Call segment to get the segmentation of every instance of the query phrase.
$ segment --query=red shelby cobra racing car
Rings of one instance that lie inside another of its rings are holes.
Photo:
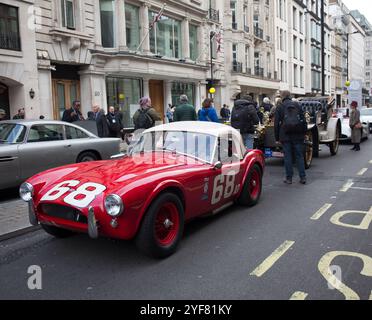
[[[264,157],[261,151],[245,149],[239,132],[227,125],[203,122],[178,122],[159,126],[144,131],[127,154],[112,160],[82,163],[65,166],[46,171],[27,180],[20,188],[21,198],[29,203],[29,214],[31,225],[40,224],[46,232],[57,237],[65,237],[76,232],[84,232],[94,239],[100,236],[122,239],[136,239],[137,246],[145,253],[155,257],[162,258],[174,253],[181,239],[185,221],[201,216],[216,213],[237,202],[242,205],[251,206],[257,203],[261,195],[264,166]]]

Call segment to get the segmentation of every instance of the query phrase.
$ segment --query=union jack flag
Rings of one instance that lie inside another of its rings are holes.
[[[153,22],[150,24],[150,28],[148,29],[152,30],[152,29],[155,25],[161,18],[164,12],[164,8],[165,8],[164,6],[154,18]]]
[[[220,53],[221,52],[222,40],[222,33],[220,30],[217,34],[216,32],[215,38],[217,45],[217,53]]]

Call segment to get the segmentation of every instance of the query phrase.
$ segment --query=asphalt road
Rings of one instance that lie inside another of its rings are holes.
[[[283,171],[281,160],[268,161],[264,181],[264,190],[260,203],[252,208],[233,207],[219,215],[194,221],[187,225],[183,239],[177,253],[165,260],[153,260],[140,254],[132,243],[106,239],[90,240],[85,234],[66,239],[55,239],[42,231],[38,231],[0,243],[0,299],[245,299],[289,299],[293,297],[300,299],[372,299],[372,228],[369,224],[372,220],[372,211],[367,215],[372,206],[372,139],[361,145],[362,151],[358,153],[350,151],[350,145],[341,145],[338,156],[330,157],[327,147],[323,147],[320,158],[314,160],[313,166],[308,172],[308,184],[303,186],[296,182],[291,187],[282,183]],[[27,284],[29,276],[27,272],[30,265],[40,266],[42,271],[42,290],[29,290]],[[329,280],[339,289],[329,289],[327,271],[330,264],[336,272],[336,277]],[[341,217],[343,211],[361,211],[357,212],[347,212]]]

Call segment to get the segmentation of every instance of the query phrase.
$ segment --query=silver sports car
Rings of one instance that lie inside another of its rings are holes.
[[[17,186],[25,180],[37,173],[56,167],[77,162],[81,162],[108,159],[112,156],[120,152],[120,139],[114,138],[107,138],[101,139],[81,127],[69,123],[57,121],[44,121],[10,120],[10,121],[0,121],[0,189],[8,188]]]

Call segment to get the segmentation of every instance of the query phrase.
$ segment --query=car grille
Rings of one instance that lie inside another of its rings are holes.
[[[40,207],[42,213],[48,216],[55,217],[75,222],[87,224],[87,217],[85,216],[78,210],[70,207],[53,204],[42,204]]]

